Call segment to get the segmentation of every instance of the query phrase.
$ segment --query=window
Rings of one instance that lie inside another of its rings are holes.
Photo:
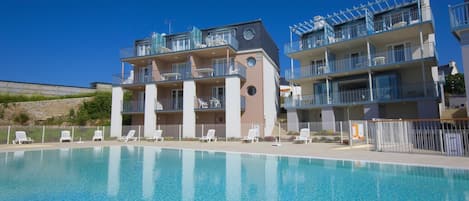
[[[176,110],[183,109],[183,90],[181,89],[173,89],[171,92],[171,103],[172,109]]]
[[[150,55],[151,46],[149,42],[142,42],[138,44],[137,43],[136,53],[137,55],[135,56],[143,56]]]
[[[208,33],[208,35],[206,41],[208,46],[216,46],[230,44],[234,44],[232,43],[235,39],[235,30],[233,29],[227,29],[223,30],[219,30],[212,32]]]
[[[326,72],[325,60],[323,59],[319,59],[321,60],[313,60],[311,63],[311,68],[312,66],[311,72],[313,72],[313,75],[320,75],[328,72]]]
[[[222,86],[217,86],[212,88],[212,96],[210,100],[212,105],[212,107],[224,107],[224,106],[225,88]]]
[[[254,67],[256,64],[256,59],[253,57],[248,57],[247,60],[247,65],[250,67]]]
[[[250,28],[246,28],[243,33],[243,38],[246,40],[251,40],[255,37],[255,33],[254,29]]]
[[[410,45],[411,47],[410,43],[406,43],[404,44],[400,44],[392,45],[388,46],[388,58],[390,63],[395,63],[408,61],[412,59],[412,55]]]
[[[256,87],[252,86],[248,86],[247,89],[247,91],[248,95],[253,96],[255,95],[257,91]]]
[[[172,43],[172,50],[175,51],[179,51],[186,50],[190,49],[190,45],[189,38],[185,37],[187,36],[183,36],[181,37],[173,38]]]
[[[188,72],[190,71],[190,67],[189,63],[185,63],[187,62],[183,63],[178,63],[172,64],[172,72],[174,73],[178,73],[180,74],[179,77],[185,78],[185,76],[189,74]]]

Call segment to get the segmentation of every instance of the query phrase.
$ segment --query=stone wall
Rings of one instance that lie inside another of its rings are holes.
[[[27,114],[30,120],[27,124],[31,125],[38,121],[44,121],[52,117],[58,117],[68,115],[70,110],[73,109],[76,111],[84,101],[88,101],[94,98],[92,97],[87,97],[83,98],[76,98],[53,100],[25,102],[8,103],[7,105],[3,104],[0,104],[0,117],[4,116],[0,120],[0,125],[13,125],[15,124],[13,120],[15,116],[21,113]]]
[[[111,91],[111,84],[95,83],[94,86],[96,88],[77,87],[73,86],[55,85],[46,84],[30,83],[20,82],[4,81],[0,81],[0,93],[3,94],[34,95],[53,96],[58,96],[78,94],[89,93],[93,93],[97,91]]]

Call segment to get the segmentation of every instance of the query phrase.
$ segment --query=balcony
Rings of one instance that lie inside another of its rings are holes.
[[[113,75],[113,84],[124,85],[137,85],[144,84],[148,83],[153,82],[152,76],[150,75],[134,75],[133,71],[129,72],[131,73],[119,74],[117,74]]]
[[[361,23],[350,25],[341,25],[335,26],[333,32],[328,34],[324,33],[324,29],[318,31],[322,37],[316,38],[313,40],[309,39],[311,38],[298,40],[286,43],[284,47],[284,53],[288,55],[302,51],[314,49],[341,42],[348,41],[366,36],[370,36],[382,33],[413,26],[420,23],[429,21],[433,22],[433,16],[430,6],[422,9],[421,17],[419,14],[418,9],[404,9],[398,12],[392,12],[382,15],[378,14],[369,19],[370,23],[368,27],[366,23]],[[466,22],[468,16],[459,14],[459,16],[466,16]]]
[[[424,85],[423,83],[419,84],[403,84],[399,87],[375,88],[371,90],[367,88],[365,88],[334,92],[329,93],[329,101],[327,93],[323,93],[312,95],[306,95],[299,97],[289,97],[285,99],[285,108],[300,108],[317,107],[329,105],[338,105],[361,104],[379,102],[388,102],[410,100],[421,98],[437,98],[439,95],[438,87],[435,83],[431,82]],[[373,94],[373,99],[370,98]]]
[[[460,39],[460,31],[464,30],[469,28],[469,2],[466,2],[458,4],[449,7],[450,24],[452,31],[455,35],[456,37]]]
[[[200,97],[195,97],[195,109],[198,110],[224,110],[225,108],[225,98],[223,97],[217,97],[219,98],[213,97],[206,97],[198,96]]]
[[[182,112],[183,108],[183,102],[182,97],[179,99],[168,99],[162,98],[155,101],[155,111],[159,113],[166,112]]]
[[[123,101],[122,106],[122,113],[144,113],[145,107],[145,103],[143,100],[140,100],[136,101]]]
[[[123,59],[139,57],[151,56],[172,53],[188,51],[202,49],[207,48],[211,48],[223,46],[229,46],[236,50],[238,49],[238,42],[234,36],[231,36],[223,38],[216,36],[209,36],[205,38],[205,41],[195,41],[192,39],[188,38],[184,44],[185,45],[180,45],[180,44],[172,46],[171,44],[159,45],[155,45],[158,43],[150,43],[151,39],[147,39],[148,41],[147,45],[144,46],[123,48],[120,51],[120,58]]]
[[[418,48],[403,45],[400,47],[396,46],[393,50],[379,51],[372,53],[369,61],[368,56],[361,56],[348,58],[344,59],[330,60],[328,65],[312,65],[296,67],[292,70],[286,70],[285,75],[287,80],[296,80],[334,74],[338,73],[349,72],[371,69],[375,69],[383,67],[415,61],[428,58],[437,57],[437,52],[434,43],[424,43],[423,48],[423,56]]]
[[[194,70],[193,77],[195,79],[206,78],[221,77],[233,75],[237,75],[243,78],[246,78],[246,66],[245,66],[240,63],[236,62],[234,63],[233,63],[228,67],[225,65],[208,66],[202,67],[198,67]]]

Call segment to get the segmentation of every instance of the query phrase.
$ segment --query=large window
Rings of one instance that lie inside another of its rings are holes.
[[[398,79],[396,74],[387,74],[385,75],[379,75],[375,77],[374,78],[374,88],[375,94],[374,92],[375,99],[380,100],[389,100],[397,98],[399,89],[398,86]]]
[[[388,46],[388,63],[396,63],[408,61],[412,59],[411,47],[410,43],[404,43],[402,44],[397,44]]]
[[[186,62],[182,63],[178,63],[172,64],[172,72],[175,73],[179,73],[179,77],[184,78],[189,75],[190,69],[190,64]]]
[[[185,36],[180,36],[182,37],[177,37],[172,40],[172,50],[175,51],[179,51],[186,50],[190,49],[190,42],[189,38]]]
[[[180,110],[183,109],[183,90],[181,89],[173,89],[171,92],[171,97],[172,109],[176,110]]]

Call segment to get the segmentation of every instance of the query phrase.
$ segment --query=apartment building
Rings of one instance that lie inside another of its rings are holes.
[[[398,119],[439,118],[438,103],[439,89],[433,71],[437,71],[438,61],[435,45],[434,24],[429,0],[376,0],[369,2],[364,2],[352,8],[334,12],[326,16],[317,16],[312,19],[290,26],[291,36],[291,41],[285,45],[285,52],[292,60],[292,67],[285,72],[287,80],[300,86],[302,90],[301,96],[287,98],[285,103],[290,130],[298,130],[298,122],[322,122],[323,130],[335,130],[335,124],[329,122],[353,120],[364,120],[378,118]]]
[[[451,29],[453,34],[460,43],[461,49],[463,66],[465,75],[469,75],[469,1],[465,0],[464,2],[456,5],[449,6],[449,12]],[[469,95],[467,91],[469,88],[469,79],[465,76],[466,100],[466,106],[468,105]],[[469,116],[469,110],[467,110],[467,116]]]
[[[156,128],[163,130],[163,136],[169,136],[187,138],[199,137],[209,129],[216,129],[216,137],[239,138],[247,134],[248,128],[257,127],[261,136],[271,134],[276,118],[279,105],[278,101],[279,69],[278,48],[266,30],[261,20],[240,23],[204,29],[193,28],[188,32],[172,34],[153,33],[147,38],[136,40],[133,47],[121,49],[122,72],[117,76],[117,82],[113,87],[111,126],[111,136],[120,136],[127,131],[122,125],[123,115],[130,115],[132,125],[142,125],[142,135],[150,136]],[[124,100],[124,90],[132,94],[131,100]]]

